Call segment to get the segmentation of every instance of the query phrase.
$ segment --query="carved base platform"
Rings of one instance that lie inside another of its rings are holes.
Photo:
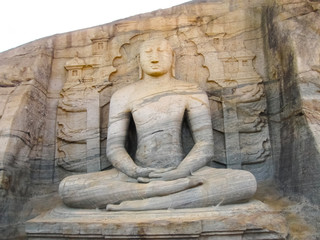
[[[71,209],[64,206],[60,206],[27,222],[26,227],[27,236],[29,240],[40,239],[152,239],[190,239],[213,240],[227,240],[280,239],[285,239],[287,232],[287,227],[285,219],[277,213],[269,209],[265,204],[255,200],[248,203],[233,205],[193,209],[175,209],[151,211],[145,211],[109,212],[101,210],[93,210]]]

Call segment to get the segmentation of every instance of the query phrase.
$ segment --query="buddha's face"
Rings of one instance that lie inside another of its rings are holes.
[[[143,43],[140,49],[140,61],[141,67],[144,73],[151,76],[159,76],[163,75],[167,73],[171,70],[173,58],[173,53],[168,41],[164,40],[150,40]]]

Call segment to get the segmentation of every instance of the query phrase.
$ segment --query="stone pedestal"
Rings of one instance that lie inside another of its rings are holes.
[[[136,212],[131,211],[123,212],[108,212],[104,210],[95,210],[71,209],[64,206],[60,206],[27,222],[26,225],[26,231],[29,240],[40,239],[189,239],[214,240],[273,239],[284,239],[287,235],[287,228],[285,219],[277,213],[271,210],[264,204],[258,201],[250,201],[252,202],[242,204],[193,209],[174,209]]]

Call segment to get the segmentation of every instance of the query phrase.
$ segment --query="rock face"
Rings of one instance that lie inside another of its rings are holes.
[[[290,5],[283,1],[279,1],[280,6],[275,5],[266,9],[263,20],[265,24],[265,31],[268,36],[265,40],[265,56],[268,64],[267,79],[265,83],[268,102],[268,111],[270,131],[273,144],[273,158],[277,166],[275,176],[280,182],[283,189],[288,193],[295,193],[306,196],[319,205],[320,189],[318,184],[320,179],[319,170],[320,164],[319,157],[319,108],[319,73],[317,69],[320,59],[320,34],[319,1],[296,1]]]
[[[320,204],[319,120],[320,32],[319,0],[265,0],[244,0],[238,1],[226,0],[222,1],[194,1],[172,8],[138,16],[93,28],[57,35],[39,40],[0,54],[0,117],[1,135],[0,155],[0,238],[9,239],[24,235],[24,222],[46,209],[54,207],[57,201],[57,187],[62,178],[71,174],[100,171],[110,166],[106,156],[106,149],[110,98],[115,91],[139,79],[138,48],[144,40],[157,37],[167,38],[175,51],[175,74],[178,79],[199,84],[209,97],[214,138],[214,157],[210,163],[212,167],[243,169],[252,172],[260,183],[272,181],[282,188],[287,196],[305,197],[315,204]],[[193,143],[187,128],[183,127],[184,148],[191,149]]]

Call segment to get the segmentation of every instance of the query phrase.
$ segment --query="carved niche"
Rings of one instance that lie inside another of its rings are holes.
[[[88,58],[88,65],[85,60],[79,57],[78,53],[74,58],[66,62],[65,66],[66,74],[66,81],[60,94],[60,98],[58,106],[57,121],[57,133],[56,156],[57,164],[66,170],[77,172],[89,172],[98,171],[104,168],[108,165],[102,145],[100,113],[101,111],[100,92],[111,84],[105,77],[106,72],[101,71],[105,70],[103,54],[106,48],[106,38],[93,40],[92,51],[93,56],[99,55],[100,58]]]
[[[267,178],[270,174],[271,160],[268,124],[265,116],[266,104],[263,82],[261,77],[254,68],[256,57],[255,53],[260,51],[246,48],[245,41],[252,41],[252,36],[240,33],[249,30],[244,20],[237,23],[216,24],[213,19],[199,19],[186,16],[182,22],[172,21],[168,19],[162,19],[164,25],[154,25],[154,29],[150,30],[150,26],[141,24],[137,21],[118,23],[108,30],[111,36],[101,30],[94,37],[90,39],[91,55],[83,53],[83,57],[76,56],[65,63],[65,69],[67,78],[61,93],[58,110],[57,129],[58,133],[56,158],[59,166],[71,171],[97,171],[107,166],[105,151],[107,131],[108,104],[112,93],[118,89],[139,79],[138,50],[142,41],[152,38],[160,37],[168,39],[175,52],[175,73],[177,78],[185,81],[198,83],[207,93],[209,97],[211,108],[215,146],[215,154],[211,164],[215,167],[240,168],[248,170],[254,173],[258,179]],[[192,147],[192,140],[188,140],[184,142],[187,150]],[[239,24],[244,28],[239,32],[231,32],[238,28],[231,24]],[[186,130],[182,135],[189,139],[193,139]],[[256,26],[249,26],[250,31],[256,31]],[[247,14],[241,14],[242,19],[248,18]]]
[[[245,48],[241,41],[228,45],[223,44],[224,34],[212,41],[217,51],[217,58],[216,62],[218,66],[214,69],[219,69],[218,74],[212,79],[207,81],[217,83],[220,88],[220,93],[218,98],[213,96],[216,105],[220,105],[221,113],[223,120],[223,124],[214,124],[216,138],[221,140],[221,134],[223,134],[225,154],[217,153],[215,160],[216,163],[224,165],[229,168],[244,169],[255,171],[259,174],[263,175],[268,174],[268,167],[270,163],[265,163],[271,156],[270,152],[269,133],[267,119],[264,113],[266,109],[266,100],[264,94],[264,87],[261,76],[255,70],[253,66],[253,61],[256,56],[249,50]]]

